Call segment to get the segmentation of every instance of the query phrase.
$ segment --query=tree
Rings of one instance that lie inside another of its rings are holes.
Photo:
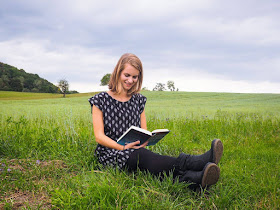
[[[167,86],[170,91],[175,91],[175,86],[173,81],[169,80],[167,83]]]
[[[60,81],[59,79],[58,86],[63,94],[63,97],[65,97],[65,95],[69,88],[69,84],[67,80],[63,79],[61,79]]]
[[[42,81],[40,79],[36,79],[34,82],[34,86],[39,89],[42,85]]]
[[[161,83],[157,83],[155,87],[154,86],[153,91],[162,91],[166,90],[165,85],[166,84]]]
[[[101,82],[100,86],[105,86],[109,84],[111,74],[107,73],[109,74],[104,75],[102,79],[101,78]]]
[[[2,89],[5,85],[1,77],[0,79],[0,89]]]
[[[17,78],[13,78],[12,80],[11,78],[10,85],[12,88],[13,86],[13,90],[16,91],[21,92],[23,89],[23,87],[20,80]]]

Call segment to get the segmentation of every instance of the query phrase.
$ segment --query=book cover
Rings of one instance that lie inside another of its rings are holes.
[[[166,135],[170,132],[168,129],[159,129],[155,130],[152,132],[146,130],[135,126],[131,126],[117,141],[118,144],[124,145],[128,143],[134,142],[139,140],[140,141],[140,145],[146,142],[147,141],[149,141],[148,146],[153,145],[154,145],[159,141]]]

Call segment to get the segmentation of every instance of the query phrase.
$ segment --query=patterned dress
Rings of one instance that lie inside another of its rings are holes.
[[[116,141],[129,127],[133,125],[141,128],[140,121],[140,116],[143,111],[145,107],[146,101],[146,97],[140,94],[134,94],[129,100],[125,102],[121,102],[113,98],[106,92],[101,92],[92,97],[88,99],[91,106],[95,105],[99,109],[102,111],[103,115],[104,127],[104,131],[105,135],[112,139]],[[97,156],[99,162],[104,166],[109,165],[122,169],[125,165],[128,159],[130,154],[135,150],[133,149],[119,150],[108,148],[102,145],[98,144],[95,151],[95,155]]]

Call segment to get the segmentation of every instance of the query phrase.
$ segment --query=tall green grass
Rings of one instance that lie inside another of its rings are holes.
[[[19,192],[23,192],[29,195],[46,195],[42,203],[28,202],[22,206],[32,208],[89,209],[99,208],[104,209],[187,209],[196,208],[241,209],[264,208],[275,209],[280,208],[280,114],[280,95],[274,94],[242,94],[210,93],[164,92],[142,92],[148,99],[146,107],[147,122],[149,130],[160,128],[167,128],[172,131],[158,144],[149,148],[153,151],[166,155],[177,156],[181,152],[193,154],[200,154],[208,150],[213,139],[220,138],[224,144],[224,154],[220,163],[221,175],[219,182],[206,191],[194,192],[189,189],[184,184],[173,182],[172,177],[166,177],[162,182],[157,178],[142,172],[131,174],[109,168],[100,170],[97,162],[93,154],[96,144],[94,140],[89,104],[87,100],[88,96],[72,98],[66,98],[27,100],[0,100],[0,132],[0,178],[1,182],[0,195],[0,202],[2,207],[11,208],[16,206],[16,200],[9,197]]]

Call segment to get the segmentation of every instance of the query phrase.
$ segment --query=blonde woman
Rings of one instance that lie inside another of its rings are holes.
[[[147,129],[145,110],[146,97],[140,94],[143,78],[143,70],[142,63],[138,57],[134,54],[126,53],[119,60],[111,76],[108,91],[99,93],[89,99],[92,109],[92,116],[95,139],[98,144],[95,151],[98,161],[104,166],[108,165],[122,169],[127,169],[130,171],[142,170],[158,176],[164,173],[168,174],[172,173],[181,182],[192,183],[196,186],[200,186],[205,187],[216,183],[219,178],[220,170],[217,165],[222,155],[223,149],[222,142],[218,139],[213,140],[210,151],[198,156],[189,155],[182,153],[177,157],[173,157],[156,154],[145,148],[149,142],[139,145],[139,141],[127,144],[124,147],[115,141],[132,125]]]

